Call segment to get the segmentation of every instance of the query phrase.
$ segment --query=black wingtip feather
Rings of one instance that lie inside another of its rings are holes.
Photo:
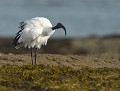
[[[19,45],[18,41],[21,36],[22,32],[23,31],[26,24],[23,20],[22,22],[19,23],[20,27],[19,26],[20,30],[21,31],[19,31],[14,35],[16,35],[13,41],[13,45],[14,43],[15,47],[18,43]]]
[[[14,38],[13,43],[15,46],[18,44],[18,41],[21,36],[22,35],[18,35]]]

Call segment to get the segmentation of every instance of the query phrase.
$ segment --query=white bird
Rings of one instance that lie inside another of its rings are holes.
[[[14,40],[13,44],[14,44],[16,49],[19,49],[21,47],[26,47],[24,48],[29,47],[27,48],[31,49],[31,53],[32,65],[35,65],[36,63],[37,50],[41,48],[42,45],[46,45],[47,43],[47,41],[51,35],[55,32],[55,29],[62,28],[64,29],[65,33],[66,36],[66,29],[61,23],[57,23],[57,25],[53,27],[51,23],[47,18],[41,17],[36,17],[34,18],[30,19],[32,20],[27,20],[19,23],[20,27],[19,26],[20,30],[20,31],[17,32],[15,37]]]

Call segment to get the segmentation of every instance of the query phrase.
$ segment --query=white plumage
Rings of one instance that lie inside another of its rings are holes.
[[[47,43],[48,38],[56,31],[51,29],[52,28],[52,24],[51,23],[47,18],[41,17],[37,17],[35,18],[30,19],[32,20],[23,21],[25,22],[19,25],[21,26],[25,24],[24,28],[21,32],[21,36],[18,41],[18,43],[23,43],[21,44],[25,46],[24,47],[32,48],[34,47],[39,49],[41,46],[42,45],[46,45]],[[17,45],[19,46],[16,46],[17,49],[22,46]]]
[[[54,27],[52,27],[52,25],[50,21],[46,18],[42,17],[34,17],[36,18],[32,18],[31,20],[24,21],[19,24],[20,25],[19,29],[20,27],[20,31],[16,33],[16,37],[14,39],[14,44],[16,49],[17,49],[23,46],[25,47],[29,47],[27,48],[31,49],[32,65],[35,58],[35,65],[36,63],[36,52],[38,48],[39,50],[41,47],[41,45],[46,45],[47,43],[47,41],[51,35],[55,32],[55,29],[62,28],[65,30],[65,36],[66,34],[66,30],[64,26],[60,23],[59,23]],[[35,50],[35,55],[32,50],[33,48],[37,49]],[[33,57],[33,56],[35,56],[34,60]]]

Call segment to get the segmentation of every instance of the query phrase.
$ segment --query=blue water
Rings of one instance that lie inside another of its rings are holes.
[[[116,34],[120,34],[120,0],[0,0],[0,36],[14,36],[17,31],[19,30],[18,27],[19,22],[38,16],[42,16],[46,17],[52,22],[53,26],[58,22],[62,22],[65,27],[66,25],[67,33],[67,37],[73,37],[88,36],[93,34],[98,35]],[[54,37],[64,37],[64,31],[60,30],[57,30],[53,36]]]

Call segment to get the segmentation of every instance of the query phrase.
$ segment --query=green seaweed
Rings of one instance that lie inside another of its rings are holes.
[[[120,69],[114,68],[92,68],[86,67],[79,69],[74,69],[69,67],[59,66],[51,66],[47,65],[47,66],[40,64],[42,65],[31,66],[33,65],[22,65],[24,66],[18,65],[4,65],[0,67],[0,91],[40,91],[119,91],[120,89]]]

